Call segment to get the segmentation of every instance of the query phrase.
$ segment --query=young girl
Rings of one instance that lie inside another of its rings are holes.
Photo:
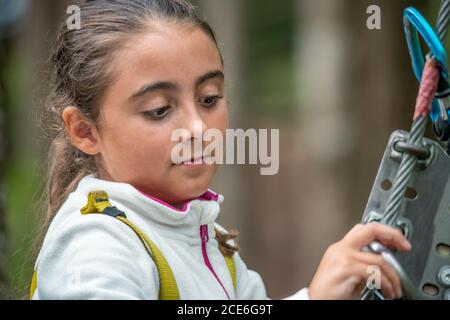
[[[217,166],[192,157],[180,163],[172,162],[171,151],[176,142],[170,140],[174,129],[182,128],[194,133],[194,123],[201,122],[203,129],[214,128],[224,133],[227,126],[227,103],[225,98],[223,62],[211,27],[196,16],[191,5],[182,0],[95,0],[81,3],[81,29],[61,28],[52,61],[54,68],[49,106],[55,117],[52,126],[56,129],[50,153],[48,200],[48,230],[36,262],[31,291],[32,299],[268,299],[262,278],[254,271],[248,270],[238,253],[233,240],[235,234],[228,232],[216,223],[223,196],[208,189]],[[375,239],[397,250],[409,250],[410,246],[400,232],[380,224],[356,225],[341,241],[329,246],[309,287],[300,290],[288,299],[357,299],[369,276],[368,267],[375,264],[381,269],[381,289],[388,298],[401,298],[400,278],[379,255],[360,251],[363,247]],[[182,143],[194,143],[190,138]]]

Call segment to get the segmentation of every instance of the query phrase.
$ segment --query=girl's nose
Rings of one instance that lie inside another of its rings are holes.
[[[204,133],[207,129],[207,125],[194,102],[185,108],[185,113],[183,117],[183,128],[189,131],[191,139],[197,137],[202,139]]]
[[[186,149],[187,147],[190,152],[189,155],[182,154],[185,157],[194,158],[203,153],[203,138],[204,134],[207,129],[206,124],[196,105],[193,103],[189,105],[184,105],[182,108],[183,112],[182,112],[179,124],[179,128],[182,128],[184,132],[179,138],[178,143],[184,144]]]

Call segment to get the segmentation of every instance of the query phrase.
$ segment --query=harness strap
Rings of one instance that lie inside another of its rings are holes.
[[[236,279],[236,267],[233,258],[233,256],[225,255],[223,255],[228,268],[229,272],[230,273],[234,289],[236,289],[236,284],[237,286]]]
[[[30,300],[32,300],[32,299],[37,287],[37,272],[35,271],[34,270],[30,286],[29,297]]]

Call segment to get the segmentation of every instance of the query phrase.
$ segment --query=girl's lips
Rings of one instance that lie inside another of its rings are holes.
[[[205,160],[204,162],[203,157],[199,158],[193,159],[192,160],[185,162],[184,162],[180,165],[191,168],[198,167],[206,165]]]
[[[173,163],[173,165],[180,166],[193,167],[197,167],[205,165],[210,164],[207,160],[206,162],[205,159],[211,159],[211,156],[207,156],[205,157],[201,157],[189,160],[187,160],[177,164],[178,163]]]
[[[209,156],[203,157],[203,156],[201,157],[193,158],[189,160],[185,161],[182,162],[181,165],[195,166],[204,165],[206,164],[205,159],[205,158],[208,159],[211,157]]]
[[[198,167],[206,165],[204,162],[198,163],[192,163],[188,162],[190,163],[183,163],[180,165],[187,167]]]
[[[202,164],[204,163],[203,158],[204,157],[200,157],[186,161],[183,161],[182,164]]]

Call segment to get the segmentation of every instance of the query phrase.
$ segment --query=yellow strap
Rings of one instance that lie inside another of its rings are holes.
[[[30,287],[29,299],[32,300],[32,298],[36,290],[37,286],[37,274],[34,270],[31,282]]]
[[[104,209],[111,206],[108,195],[105,191],[101,190],[99,191],[94,191],[89,193],[88,196],[88,201],[86,205],[80,210],[82,214],[98,213],[102,213]]]
[[[225,261],[227,265],[229,272],[231,276],[234,289],[236,289],[236,269],[234,261],[233,256],[224,255]]]
[[[139,228],[126,218],[118,216],[120,217],[116,218],[128,225],[139,237],[143,243],[147,251],[152,257],[154,260],[158,270],[160,286],[159,297],[160,300],[179,300],[180,298],[179,292],[174,275],[167,261],[161,252],[151,239],[149,239]]]

